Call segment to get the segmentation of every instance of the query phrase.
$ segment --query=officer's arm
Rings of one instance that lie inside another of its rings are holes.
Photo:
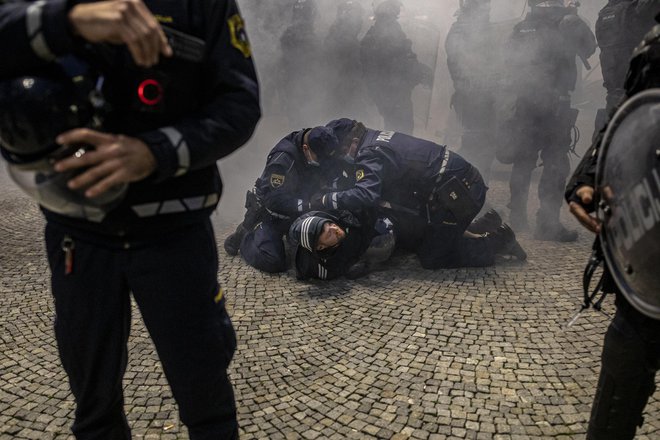
[[[366,207],[377,207],[381,197],[383,176],[387,174],[386,165],[387,160],[373,147],[369,147],[361,150],[356,159],[355,169],[356,175],[356,184],[351,188],[343,191],[327,193],[323,196],[322,203],[324,208],[329,209],[338,209],[352,211],[357,211]]]
[[[294,166],[295,161],[288,154],[279,152],[275,157],[269,158],[268,163],[259,181],[259,186],[258,191],[262,198],[262,202],[271,215],[278,216],[285,218],[294,218],[309,210],[309,200],[305,199],[301,196],[300,178]]]
[[[659,13],[660,13],[660,6],[657,0],[635,0],[631,3],[633,3],[634,9],[636,13],[639,17],[652,17]]]
[[[258,83],[242,19],[235,1],[208,0],[201,3],[205,12],[204,23],[207,30],[204,37],[207,47],[207,55],[204,80],[208,85],[203,104],[198,112],[182,119],[171,126],[138,135],[150,148],[158,163],[155,177],[159,180],[211,165],[221,158],[228,155],[244,144],[252,134],[260,115]]]
[[[34,2],[0,2],[0,57],[4,60],[0,64],[0,77],[6,78],[20,75],[33,68],[42,66],[52,61],[56,57],[70,53],[73,47],[74,40],[69,28],[67,16],[68,9],[66,0],[51,0]]]
[[[596,38],[586,22],[584,22],[579,16],[572,14],[568,14],[562,20],[559,26],[562,33],[567,36],[577,50],[578,55],[585,61],[594,54],[597,48]]]

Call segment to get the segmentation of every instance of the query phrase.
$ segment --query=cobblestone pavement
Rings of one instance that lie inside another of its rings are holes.
[[[505,261],[493,268],[427,271],[420,268],[412,256],[397,256],[387,269],[356,281],[298,283],[292,274],[266,275],[246,266],[240,259],[222,256],[219,277],[229,296],[229,307],[240,341],[230,372],[236,389],[242,439],[440,439],[459,438],[476,439],[583,438],[598,371],[601,342],[609,319],[591,311],[568,330],[564,326],[577,309],[582,295],[578,286],[591,238],[583,232],[575,244],[540,243],[523,234],[520,238],[530,257],[526,264]],[[67,439],[74,406],[59,362],[52,332],[53,309],[41,236],[44,223],[33,204],[7,183],[5,172],[0,170],[0,434],[0,439]],[[136,312],[130,342],[130,359],[125,381],[127,414],[136,438],[159,439],[187,438],[152,345]],[[657,393],[651,400],[639,439],[660,438],[660,406]],[[495,206],[504,206],[504,182],[494,182],[490,195]],[[219,244],[231,227],[216,219]],[[614,310],[609,300],[606,309]]]

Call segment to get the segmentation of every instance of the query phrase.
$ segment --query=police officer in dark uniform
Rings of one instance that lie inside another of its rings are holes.
[[[327,180],[333,176],[331,156],[336,152],[338,142],[331,130],[323,126],[294,132],[285,137],[272,149],[267,158],[266,166],[260,178],[256,181],[254,190],[247,193],[246,200],[246,212],[243,222],[239,225],[234,233],[227,237],[224,243],[225,251],[230,255],[236,255],[239,251],[248,264],[260,270],[271,273],[286,271],[287,264],[284,244],[282,237],[286,235],[292,222],[300,215],[310,210],[310,200],[313,194],[321,190]]]
[[[462,0],[457,19],[452,25],[447,35],[445,46],[447,57],[447,63],[454,87],[454,93],[451,100],[451,105],[463,127],[460,154],[478,168],[487,183],[491,165],[495,157],[495,145],[490,137],[495,130],[495,91],[498,87],[497,67],[499,47],[490,23],[490,0]]]
[[[446,147],[401,133],[368,129],[358,122],[343,118],[326,124],[336,133],[346,161],[354,163],[356,184],[347,190],[327,192],[313,197],[312,208],[319,209],[358,211],[363,208],[384,209],[395,225],[395,232],[405,246],[415,250],[424,268],[438,268],[493,265],[496,253],[508,253],[525,260],[526,255],[515,239],[513,232],[508,226],[502,225],[495,234],[483,236],[466,232],[472,221],[480,211],[485,200],[487,188],[478,170]]]
[[[355,115],[365,114],[366,108],[366,90],[360,64],[360,43],[359,36],[364,22],[365,12],[358,0],[343,0],[337,6],[337,12],[336,19],[330,27],[324,42],[325,74],[325,111],[331,118],[338,114]]]
[[[413,107],[411,97],[412,91],[417,84],[431,85],[433,74],[431,68],[419,62],[412,48],[412,42],[406,36],[398,20],[402,3],[398,0],[385,0],[375,8],[375,21],[361,41],[360,57],[369,95],[383,118],[385,129],[412,134],[414,127]]]
[[[508,44],[507,63],[511,70],[509,74],[510,88],[509,93],[515,101],[514,110],[505,125],[505,133],[498,148],[497,156],[500,161],[513,164],[510,180],[510,223],[515,230],[527,230],[527,202],[532,172],[537,165],[540,153],[543,169],[538,189],[540,203],[534,235],[535,239],[566,242],[577,240],[577,232],[568,230],[559,221],[563,189],[570,170],[569,157],[572,142],[571,133],[577,117],[577,110],[571,108],[570,92],[575,88],[577,77],[576,55],[585,60],[595,52],[595,38],[588,26],[576,13],[574,8],[566,8],[561,0],[530,0],[531,12],[515,27]]]
[[[293,6],[292,24],[286,28],[280,39],[281,54],[279,76],[280,91],[279,96],[282,107],[291,127],[312,126],[311,116],[318,115],[322,107],[322,98],[319,94],[318,83],[318,77],[322,74],[320,57],[322,53],[321,48],[321,42],[316,32],[315,22],[318,16],[318,9],[315,0],[296,0]]]
[[[655,377],[660,365],[660,320],[652,318],[633,307],[614,281],[608,265],[604,273],[603,291],[616,294],[616,313],[606,333],[603,346],[601,370],[586,438],[591,440],[620,439],[634,439],[636,428],[643,423],[643,411],[649,398],[655,391]],[[600,233],[603,226],[599,220],[588,214],[594,211],[596,169],[601,151],[605,129],[603,129],[575,171],[567,186],[565,195],[572,213],[586,228],[595,233]],[[643,42],[634,52],[625,83],[624,101],[647,89],[660,87],[660,26],[656,26],[645,38]],[[601,248],[599,237],[594,248]]]
[[[111,51],[103,89],[113,107],[102,132],[91,129],[74,129],[58,136],[58,145],[91,145],[85,154],[77,154],[56,162],[55,171],[81,170],[68,184],[90,198],[99,197],[117,185],[129,185],[122,203],[99,221],[70,217],[45,209],[47,252],[52,274],[52,291],[55,301],[55,332],[62,364],[68,375],[76,402],[75,421],[71,429],[77,438],[131,439],[130,430],[123,409],[122,379],[126,366],[132,292],[151,336],[191,439],[238,438],[235,402],[227,370],[237,343],[217,278],[218,258],[209,216],[220,198],[221,182],[215,161],[240,147],[252,133],[260,115],[258,85],[241,16],[234,0],[215,0],[204,2],[179,2],[128,0],[81,2],[54,0],[33,2],[15,1],[0,6],[0,55],[13,61],[0,64],[0,77],[5,80],[35,72],[73,52],[93,59]],[[191,39],[167,39],[156,17],[172,28],[195,37],[198,61],[192,61],[177,44]]]
[[[605,124],[608,117],[621,101],[625,93],[623,87],[628,67],[628,63],[633,51],[648,31],[654,26],[653,13],[657,7],[652,0],[609,0],[599,13],[595,28],[595,32],[600,52],[601,68],[605,87],[607,91],[606,100],[606,108],[598,111],[595,124],[596,128],[595,135],[599,132]]]

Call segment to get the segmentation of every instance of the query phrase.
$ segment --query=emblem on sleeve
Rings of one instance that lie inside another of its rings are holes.
[[[245,28],[244,22],[241,16],[236,14],[228,19],[228,23],[230,31],[231,41],[232,46],[239,50],[244,55],[245,59],[251,56],[251,49]]]
[[[356,171],[356,181],[360,181],[364,176],[365,175],[364,170],[361,169]]]
[[[277,188],[283,185],[285,180],[285,176],[284,175],[276,174],[271,174],[270,179],[270,183],[273,188]]]

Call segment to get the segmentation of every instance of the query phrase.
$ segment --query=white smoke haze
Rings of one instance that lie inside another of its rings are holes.
[[[263,117],[251,141],[237,152],[219,163],[225,187],[219,211],[221,221],[235,223],[242,219],[245,192],[250,189],[264,167],[267,154],[277,141],[292,131],[326,123],[333,118],[346,117],[360,120],[373,129],[384,128],[382,118],[357,80],[352,79],[351,62],[346,60],[350,53],[340,59],[330,59],[323,43],[337,15],[338,0],[316,0],[318,12],[311,29],[312,37],[306,34],[300,40],[305,48],[283,61],[280,39],[292,22],[294,0],[238,0],[252,46],[254,59],[260,81]],[[460,150],[461,128],[449,103],[454,88],[446,64],[445,38],[459,8],[459,0],[404,0],[399,20],[419,61],[434,69],[434,83],[432,88],[416,85],[413,94],[415,128],[413,135],[449,145],[453,151]],[[580,109],[578,123],[582,136],[577,148],[579,153],[586,149],[592,134],[596,108],[603,106],[604,94],[597,53],[590,60],[592,71],[579,66],[578,84],[573,95],[573,107]],[[526,0],[491,0],[491,18],[504,42],[515,23],[527,14]],[[607,0],[583,0],[579,14],[593,27],[598,13]],[[364,9],[363,23],[357,39],[362,38],[372,24],[374,7],[382,0],[356,0]],[[346,102],[346,107],[338,109],[332,98],[347,92],[364,105]],[[301,85],[292,102],[285,90],[293,75]],[[506,172],[508,167],[495,163],[493,168]],[[474,53],[475,60],[486,58],[484,54]]]

